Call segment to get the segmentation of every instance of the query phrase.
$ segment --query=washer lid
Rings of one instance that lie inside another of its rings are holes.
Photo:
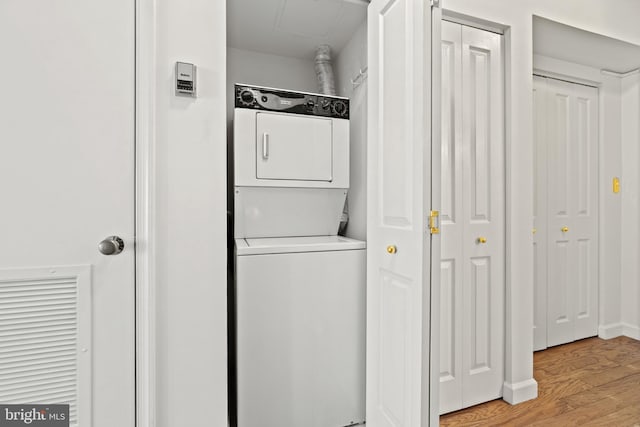
[[[366,248],[366,242],[352,239],[341,236],[310,236],[306,237],[287,237],[265,238],[258,238],[236,239],[236,254],[239,256],[247,255],[270,254],[330,251],[353,250]]]

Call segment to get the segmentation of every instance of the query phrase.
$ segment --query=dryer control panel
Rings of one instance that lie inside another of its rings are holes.
[[[349,99],[347,98],[326,95],[322,94],[315,94],[300,92],[294,92],[277,89],[237,84],[235,86],[235,108],[241,108],[281,112],[334,118],[349,119]]]

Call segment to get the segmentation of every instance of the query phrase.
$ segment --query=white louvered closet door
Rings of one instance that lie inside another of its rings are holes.
[[[504,270],[505,266],[504,179],[505,172],[504,153],[503,71],[500,35],[448,22],[443,22],[442,45],[442,219],[440,334],[440,412],[445,413],[501,397],[504,372]]]
[[[536,77],[534,81],[535,99],[538,113],[535,117],[537,152],[541,154],[537,159],[539,164],[535,199],[540,203],[536,218],[540,245],[536,252],[536,301],[535,312],[536,326],[546,324],[546,337],[541,333],[534,333],[534,349],[541,349],[597,335],[598,278],[597,177],[598,151],[598,93],[596,88],[553,79]]]
[[[6,0],[0,3],[0,51],[3,59],[0,81],[5,82],[0,100],[0,191],[2,195],[0,219],[0,404],[70,404],[70,426],[95,427],[131,427],[135,426],[134,241],[134,92],[135,2],[128,0],[68,2]],[[110,235],[118,235],[124,240],[125,250],[117,255],[101,255],[97,244]]]

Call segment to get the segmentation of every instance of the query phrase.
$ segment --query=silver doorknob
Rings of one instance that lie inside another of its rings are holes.
[[[116,236],[109,236],[99,243],[99,250],[102,254],[107,255],[116,255],[122,252],[124,248],[124,241],[120,237]]]

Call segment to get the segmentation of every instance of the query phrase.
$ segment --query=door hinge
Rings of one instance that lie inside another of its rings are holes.
[[[432,8],[439,8],[440,6],[440,0],[430,0],[430,4]]]
[[[441,233],[439,228],[440,224],[439,217],[439,211],[435,210],[430,211],[429,220],[429,228],[430,232],[432,235]]]

